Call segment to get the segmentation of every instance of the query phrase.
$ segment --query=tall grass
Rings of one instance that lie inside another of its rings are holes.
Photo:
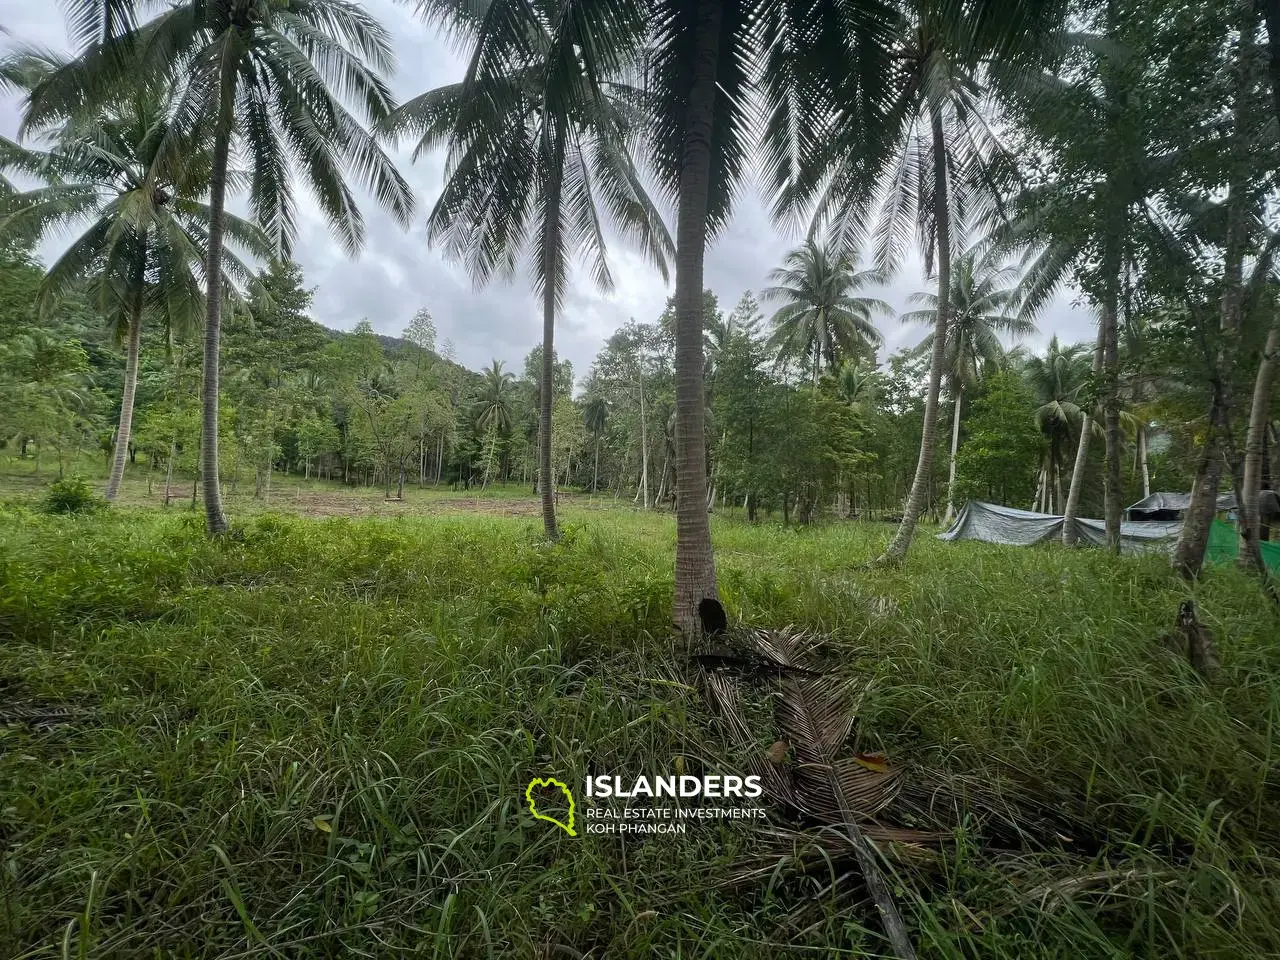
[[[814,894],[820,881],[721,890],[717,882],[754,844],[742,824],[706,823],[681,836],[570,837],[533,820],[522,805],[525,783],[547,773],[578,783],[590,773],[666,772],[675,761],[731,771],[734,761],[700,699],[678,684],[680,646],[668,623],[674,531],[669,518],[567,507],[564,543],[542,543],[535,521],[458,516],[318,520],[260,514],[216,544],[203,539],[196,515],[125,510],[86,518],[50,517],[13,505],[0,510],[0,700],[56,701],[76,709],[77,720],[46,730],[0,725],[0,954],[25,957],[208,956],[650,957],[713,958],[877,956],[887,951],[871,908]],[[940,957],[1259,957],[1280,955],[1280,810],[1275,749],[1280,708],[1280,620],[1252,583],[1229,569],[1211,571],[1195,597],[1222,644],[1223,678],[1209,687],[1157,643],[1187,590],[1159,560],[926,541],[901,571],[863,569],[889,531],[859,524],[797,532],[720,522],[715,536],[727,607],[753,626],[800,622],[826,632],[848,670],[866,679],[857,726],[860,749],[884,749],[895,763],[989,797],[1033,799],[1056,830],[1028,824],[1026,843],[989,829],[990,812],[961,805],[954,835],[928,863],[899,870],[897,891],[924,955]]]

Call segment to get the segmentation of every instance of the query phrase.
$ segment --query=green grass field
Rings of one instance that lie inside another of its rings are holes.
[[[860,884],[766,869],[757,883],[730,885],[737,866],[762,856],[749,825],[711,822],[682,836],[571,837],[530,817],[523,800],[529,778],[550,774],[579,785],[590,772],[734,769],[741,760],[695,692],[669,621],[673,520],[606,500],[563,499],[564,542],[543,543],[536,514],[494,506],[531,500],[525,488],[474,497],[412,490],[403,505],[325,484],[314,495],[348,501],[352,516],[307,516],[306,487],[277,477],[272,511],[232,497],[233,536],[207,542],[198,510],[147,502],[143,469],[134,470],[123,508],[69,518],[38,513],[40,483],[11,470],[0,492],[0,702],[60,703],[72,719],[43,730],[19,723],[0,726],[0,955],[22,957],[864,957],[889,951]],[[923,957],[1280,957],[1280,618],[1255,584],[1231,569],[1210,569],[1193,594],[1222,647],[1222,677],[1208,685],[1157,642],[1190,590],[1157,558],[1115,560],[1100,552],[942,544],[925,533],[901,570],[865,569],[892,529],[854,523],[796,531],[720,517],[713,524],[723,595],[732,618],[762,628],[795,623],[823,632],[860,688],[856,748],[884,751],[917,798],[940,786],[933,823],[946,836],[922,850],[886,852],[892,887]],[[776,738],[762,714],[760,750]]]

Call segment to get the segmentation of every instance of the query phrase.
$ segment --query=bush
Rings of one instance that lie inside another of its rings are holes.
[[[87,481],[82,476],[74,475],[50,483],[48,493],[43,503],[44,512],[55,514],[75,514],[95,511],[105,505],[105,501],[97,496]]]

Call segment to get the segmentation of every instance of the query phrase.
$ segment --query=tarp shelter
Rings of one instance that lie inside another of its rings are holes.
[[[1212,563],[1232,563],[1237,559],[1239,547],[1239,539],[1236,528],[1231,524],[1215,519],[1212,525],[1205,558]],[[1280,542],[1271,542],[1265,541],[1260,543],[1263,562],[1268,571],[1280,576]]]
[[[1129,506],[1127,510],[1128,519],[1136,522],[1181,520],[1190,502],[1190,493],[1156,492]],[[1260,515],[1264,519],[1280,516],[1280,497],[1272,490],[1262,490],[1259,497]],[[1234,511],[1238,505],[1234,493],[1227,493],[1217,497],[1216,512]]]
[[[962,509],[952,527],[938,537],[943,540],[972,540],[1024,546],[1048,540],[1061,539],[1065,518],[971,500]],[[1128,553],[1170,550],[1178,535],[1181,522],[1126,522],[1121,524],[1121,552]],[[1093,545],[1105,544],[1105,523],[1100,520],[1079,518],[1075,521],[1080,540]]]
[[[970,500],[961,511],[952,527],[937,537],[944,541],[975,540],[1010,545],[1027,546],[1041,542],[1061,539],[1065,518]],[[1149,521],[1121,523],[1121,552],[1126,553],[1171,552],[1181,528],[1181,521]],[[1234,525],[1215,519],[1211,528],[1206,558],[1211,563],[1233,563],[1238,554],[1238,534]],[[1079,538],[1084,543],[1100,546],[1105,545],[1105,523],[1099,519],[1077,519]],[[1264,564],[1270,572],[1280,575],[1280,542],[1264,542],[1260,544]]]

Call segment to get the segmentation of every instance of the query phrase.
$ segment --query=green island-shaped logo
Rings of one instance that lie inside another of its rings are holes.
[[[574,826],[574,818],[575,804],[573,796],[568,787],[560,781],[553,778],[536,778],[530,781],[525,794],[529,809],[534,818],[554,824],[562,828],[571,836],[577,836]],[[563,793],[568,802],[568,820],[567,824],[551,816],[539,812],[536,805],[537,802],[533,794],[534,788],[548,788],[556,787]]]

